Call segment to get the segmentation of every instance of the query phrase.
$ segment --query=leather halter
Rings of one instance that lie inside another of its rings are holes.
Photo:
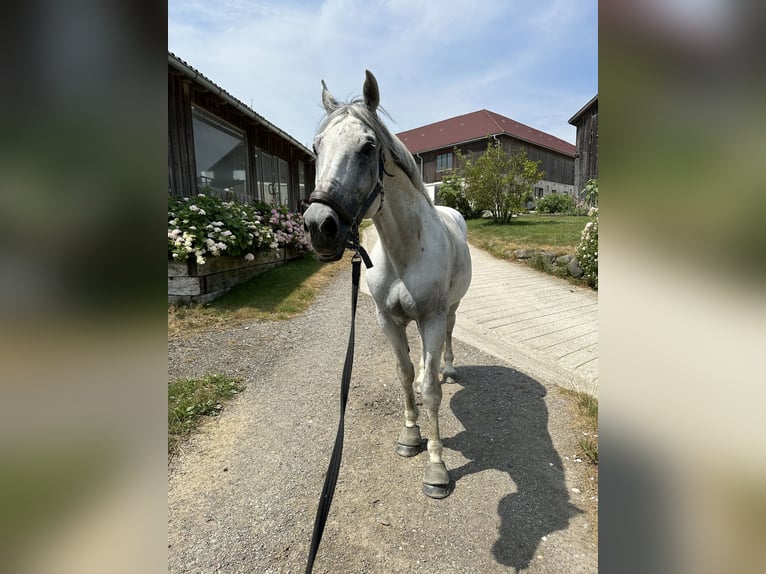
[[[384,189],[382,180],[383,174],[387,174],[384,167],[383,152],[379,157],[379,161],[378,180],[359,208],[355,215],[351,216],[341,204],[333,198],[333,196],[327,192],[320,190],[316,190],[311,193],[308,200],[309,204],[314,203],[319,203],[324,204],[333,209],[342,221],[353,229],[358,227],[363,219],[365,214],[379,195],[381,200],[378,211],[382,208],[384,193]]]
[[[383,205],[384,194],[383,175],[392,175],[385,171],[383,153],[381,152],[379,160],[378,180],[360,206],[356,214],[352,217],[342,205],[327,192],[320,190],[316,190],[311,193],[308,200],[309,204],[314,203],[320,203],[326,205],[335,211],[342,222],[350,227],[344,239],[344,248],[355,252],[354,258],[359,257],[364,261],[366,268],[370,269],[373,265],[366,251],[361,245],[359,239],[359,227],[365,215],[379,195],[380,199],[379,212]]]

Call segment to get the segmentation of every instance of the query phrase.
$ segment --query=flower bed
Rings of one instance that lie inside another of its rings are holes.
[[[233,201],[225,201],[209,193],[201,193],[193,197],[168,197],[168,302],[207,302],[223,294],[235,285],[251,279],[260,273],[285,261],[299,257],[309,251],[310,241],[304,230],[302,215],[288,211],[285,207],[265,204],[244,204]]]

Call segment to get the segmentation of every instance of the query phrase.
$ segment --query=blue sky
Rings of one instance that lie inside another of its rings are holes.
[[[326,0],[320,1],[172,0],[168,1],[168,49],[272,123],[309,147],[323,112],[320,101],[322,78],[336,98],[344,100],[361,94],[365,68],[375,73],[381,92],[381,104],[393,119],[385,119],[393,133],[485,108],[575,143],[575,129],[566,121],[597,93],[597,0],[438,0]]]

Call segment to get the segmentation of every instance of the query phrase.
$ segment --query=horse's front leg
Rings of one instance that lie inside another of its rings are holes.
[[[442,391],[439,376],[439,370],[446,329],[446,317],[442,316],[427,321],[419,326],[424,348],[424,375],[421,390],[424,405],[427,410],[429,419],[428,448],[429,458],[423,478],[423,490],[426,495],[432,498],[444,498],[450,494],[450,483],[447,470],[442,458],[443,449],[439,425],[439,410],[442,398]]]
[[[397,441],[396,453],[404,457],[411,457],[419,454],[421,439],[420,430],[417,424],[419,412],[415,402],[415,395],[413,387],[414,373],[414,368],[409,355],[409,348],[407,338],[406,329],[398,326],[384,315],[379,313],[378,322],[392,345],[397,362],[397,372],[403,391],[405,404],[404,425]]]

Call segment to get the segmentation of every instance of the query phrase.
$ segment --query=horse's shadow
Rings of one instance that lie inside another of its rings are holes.
[[[554,531],[566,528],[571,517],[582,512],[570,503],[560,456],[554,448],[548,429],[548,412],[544,399],[547,391],[540,383],[510,368],[498,366],[458,366],[458,381],[464,387],[451,398],[450,407],[466,430],[453,437],[443,439],[444,446],[462,453],[470,462],[449,472],[458,489],[460,478],[492,468],[508,473],[516,485],[517,491],[502,497],[497,506],[501,522],[497,539],[493,546],[494,557],[500,563],[520,570],[528,568],[542,537]]]

